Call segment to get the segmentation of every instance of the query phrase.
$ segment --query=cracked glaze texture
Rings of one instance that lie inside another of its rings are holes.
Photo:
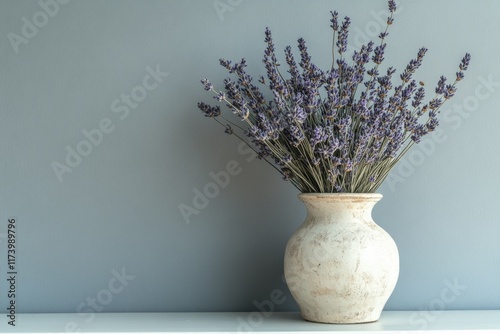
[[[379,194],[299,194],[307,209],[307,217],[305,222],[297,229],[288,242],[285,253],[285,277],[292,295],[299,305],[303,318],[310,321],[329,323],[364,323],[378,320],[384,306],[394,289],[399,275],[399,256],[397,247],[391,236],[375,223],[370,215],[373,207],[383,196]]]

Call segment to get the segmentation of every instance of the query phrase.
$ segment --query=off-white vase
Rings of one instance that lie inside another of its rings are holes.
[[[330,194],[312,193],[299,195],[299,199],[303,201],[307,209],[307,220],[297,229],[288,242],[285,253],[284,264],[285,278],[292,295],[298,304],[303,318],[309,321],[327,323],[364,323],[378,320],[387,301],[394,289],[399,275],[399,256],[397,247],[391,236],[375,223],[370,215],[373,207],[383,196],[379,194]]]

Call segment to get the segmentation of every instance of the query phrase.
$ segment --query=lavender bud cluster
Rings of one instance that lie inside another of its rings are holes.
[[[397,9],[393,0],[388,2],[389,13],[386,29],[379,34],[379,43],[370,42],[355,51],[351,57],[346,57],[348,39],[351,20],[347,16],[340,24],[337,11],[332,11],[330,23],[334,36],[333,46],[339,57],[335,57],[331,68],[325,71],[314,64],[308,50],[304,39],[298,38],[298,58],[289,45],[284,50],[287,74],[281,72],[271,31],[266,27],[265,38],[266,47],[262,59],[266,73],[258,77],[259,86],[253,83],[253,77],[246,73],[246,59],[236,63],[220,58],[220,63],[233,77],[224,79],[224,91],[217,91],[207,78],[201,80],[204,89],[213,93],[216,100],[226,105],[243,123],[233,121],[222,114],[219,106],[213,106],[200,102],[198,106],[205,116],[213,118],[224,127],[226,133],[247,141],[257,154],[281,173],[284,179],[290,181],[302,192],[311,193],[338,192],[361,193],[375,192],[401,157],[416,143],[439,126],[438,116],[442,105],[456,94],[456,83],[462,80],[470,62],[470,54],[466,54],[461,61],[454,80],[450,81],[444,76],[440,76],[434,91],[436,95],[426,102],[424,83],[414,80],[414,73],[419,69],[428,50],[422,46],[400,74],[392,66],[381,72],[380,65],[384,62],[387,45],[388,29],[393,23],[393,15]],[[267,96],[260,89],[264,87],[268,89]]]

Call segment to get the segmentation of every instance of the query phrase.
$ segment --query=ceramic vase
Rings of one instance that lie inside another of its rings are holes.
[[[378,320],[385,305],[395,287],[399,273],[399,256],[397,247],[391,236],[373,221],[371,214],[373,206],[383,197],[379,194],[353,194],[341,193],[337,194],[305,193],[299,195],[299,199],[304,203],[307,209],[306,221],[296,230],[287,243],[284,261],[285,278],[292,295],[298,304],[303,318],[308,321],[326,323],[364,323]]]

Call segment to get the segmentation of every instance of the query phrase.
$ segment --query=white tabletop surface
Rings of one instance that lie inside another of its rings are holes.
[[[377,322],[365,324],[345,325],[335,325],[311,323],[303,320],[298,313],[291,313],[287,312],[267,314],[258,312],[246,313],[113,313],[79,314],[63,313],[41,314],[16,314],[16,327],[7,323],[8,319],[5,314],[1,314],[0,333],[68,333],[73,332],[94,333],[294,333],[358,333],[362,332],[379,333],[496,333],[500,333],[500,310],[490,311],[385,311]]]

